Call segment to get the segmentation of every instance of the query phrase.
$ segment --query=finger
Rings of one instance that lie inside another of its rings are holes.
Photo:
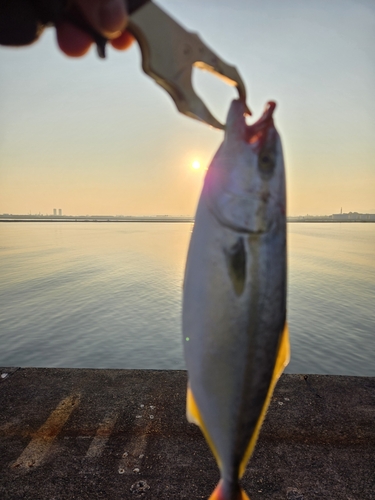
[[[116,38],[111,40],[111,45],[118,50],[123,50],[127,49],[131,46],[135,39],[128,31],[124,31],[120,36]]]
[[[75,3],[81,11],[83,15],[93,28],[108,38],[117,38],[127,25],[128,19],[124,0],[75,0]]]
[[[69,23],[64,23],[59,24],[56,28],[57,38],[58,44],[61,50],[67,55],[71,57],[78,57],[82,56],[87,53],[92,43],[92,38],[86,33],[73,25]]]

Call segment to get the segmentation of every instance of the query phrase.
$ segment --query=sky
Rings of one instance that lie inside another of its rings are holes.
[[[0,47],[0,213],[27,214],[51,214],[54,208],[62,208],[64,214],[73,215],[97,214],[110,215],[194,215],[206,169],[223,138],[223,133],[178,113],[169,95],[142,71],[140,51],[137,42],[125,53],[108,48],[107,60],[100,60],[93,49],[83,58],[69,59],[58,50],[53,29],[47,29],[37,43],[25,48]],[[276,100],[275,122],[282,139],[287,179],[288,215],[321,215],[348,211],[375,212],[375,3],[371,0],[316,0],[309,2],[298,0],[189,0],[159,0],[158,4],[189,30],[198,32],[203,40],[223,59],[237,67],[247,87],[249,105],[256,120],[269,100]],[[210,74],[194,69],[194,85],[215,116],[223,120],[236,91]],[[191,168],[194,161],[199,162],[200,168]]]

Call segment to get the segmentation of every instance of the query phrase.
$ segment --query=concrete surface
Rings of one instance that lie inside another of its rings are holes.
[[[35,499],[42,500],[69,499],[207,499],[219,479],[217,467],[197,427],[186,422],[185,415],[186,372],[180,371],[41,369],[19,369],[1,368],[0,374],[0,500]],[[243,478],[243,484],[252,500],[268,499],[305,500],[375,500],[375,378],[283,375],[277,387],[257,447]]]

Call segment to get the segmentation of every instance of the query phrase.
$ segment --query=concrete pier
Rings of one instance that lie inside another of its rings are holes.
[[[43,500],[101,499],[122,500],[137,498],[169,500],[186,499],[208,499],[219,478],[218,469],[198,428],[186,422],[185,413],[186,371],[174,371],[0,368],[0,500],[28,499]],[[254,454],[247,468],[242,483],[252,500],[268,499],[277,500],[375,500],[375,378],[305,375],[283,375],[276,389]]]

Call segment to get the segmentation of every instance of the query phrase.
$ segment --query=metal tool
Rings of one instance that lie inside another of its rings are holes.
[[[188,116],[204,122],[213,127],[224,130],[224,126],[215,118],[195,91],[192,84],[192,66],[209,71],[222,79],[227,83],[237,87],[239,98],[246,103],[246,90],[243,82],[236,68],[223,61],[209,48],[202,41],[196,33],[188,32],[157,5],[150,0],[127,0],[127,6],[129,17],[128,31],[138,40],[142,55],[142,67],[145,73],[151,77],[170,94],[180,112]],[[105,57],[106,38],[94,31],[92,27],[76,12],[66,8],[60,10],[61,14],[54,14],[54,19],[47,19],[49,14],[44,11],[42,19],[45,25],[54,24],[62,19],[68,20],[90,34],[97,44],[98,53],[100,57]],[[51,2],[44,0],[32,0],[35,6],[49,6]],[[251,114],[250,110],[246,107],[248,114]]]
[[[202,41],[196,33],[188,32],[159,7],[151,1],[146,1],[144,5],[130,15],[129,30],[137,40],[140,46],[142,54],[142,65],[144,72],[150,76],[170,94],[180,112],[188,116],[202,121],[216,128],[225,129],[223,125],[212,115],[202,100],[196,93],[192,84],[192,70],[194,66],[211,72],[229,84],[237,87],[239,98],[246,103],[246,90],[243,82],[236,68],[223,61],[209,48]]]

